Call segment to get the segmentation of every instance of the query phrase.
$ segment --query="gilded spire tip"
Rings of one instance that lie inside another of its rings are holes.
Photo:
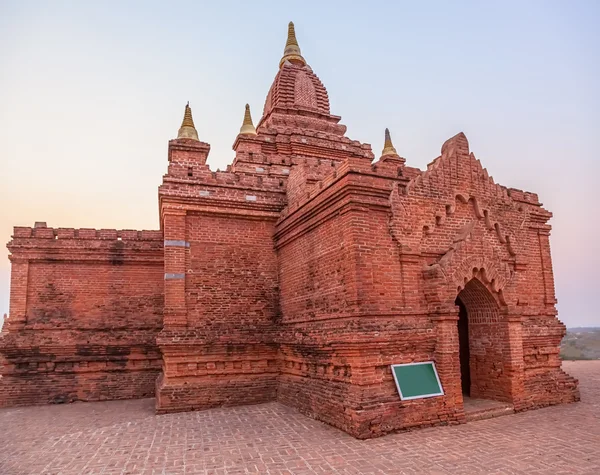
[[[193,139],[199,141],[198,135],[196,130],[194,124],[192,116],[192,112],[188,101],[185,107],[184,116],[180,129],[179,129],[177,138],[180,139],[180,138]]]
[[[301,51],[296,38],[295,29],[294,23],[290,21],[288,25],[288,34],[286,44],[284,50],[284,54],[280,62],[280,68],[287,61],[298,64],[306,65],[306,62],[302,56]]]
[[[286,44],[286,48],[293,45],[298,46],[297,39],[296,39],[294,23],[290,21],[288,25],[288,35]]]
[[[249,104],[245,104],[245,111],[244,116],[243,123],[240,129],[240,134],[249,135],[256,135],[257,133],[252,121]]]
[[[386,128],[385,131],[385,138],[384,147],[382,152],[382,156],[391,155],[398,155],[398,154],[392,143],[391,136],[388,128]]]

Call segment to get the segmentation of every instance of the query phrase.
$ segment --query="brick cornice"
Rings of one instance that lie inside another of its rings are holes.
[[[389,196],[391,185],[389,180],[383,177],[376,176],[377,180],[369,184],[361,181],[361,177],[368,176],[362,173],[353,171],[348,171],[336,179],[331,185],[323,189],[283,217],[278,224],[275,237],[277,247],[281,247],[291,240],[295,239],[317,226],[341,213],[351,210],[378,211],[386,212],[390,209]]]

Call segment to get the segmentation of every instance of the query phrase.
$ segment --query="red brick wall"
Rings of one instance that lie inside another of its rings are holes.
[[[160,337],[161,348],[164,355],[164,373],[157,392],[157,411],[164,412],[198,409],[226,405],[257,403],[275,399],[278,369],[277,350],[273,337],[274,326],[279,317],[277,262],[273,242],[274,220],[190,213],[185,218],[185,294],[185,326],[166,326]]]
[[[30,262],[29,267],[27,294],[27,323],[28,327],[55,329],[63,327],[84,329],[89,328],[96,330],[104,328],[125,329],[160,327],[162,318],[162,285],[163,277],[160,265],[147,265],[143,263],[113,263],[108,261],[91,263],[71,262]]]
[[[280,297],[283,317],[279,339],[280,347],[281,369],[278,391],[278,400],[322,420],[340,427],[351,426],[344,413],[344,405],[350,405],[352,368],[349,361],[343,355],[335,356],[335,350],[326,344],[337,329],[333,323],[342,316],[351,314],[356,304],[356,293],[352,284],[355,280],[353,257],[351,251],[351,236],[348,232],[348,216],[335,214],[316,227],[298,230],[299,235],[288,237],[284,234],[279,237],[284,241],[279,248]]]
[[[61,402],[150,397],[154,392],[154,385],[160,369],[160,355],[154,339],[162,324],[163,292],[162,234],[158,231],[81,230],[42,228],[15,228],[13,239],[8,245],[13,269],[11,287],[11,311],[0,340],[0,350],[4,363],[3,376],[0,382],[0,406]]]
[[[391,181],[345,173],[343,169],[330,186],[312,200],[307,198],[278,225],[277,240],[279,255],[281,300],[283,320],[280,335],[281,374],[278,391],[278,400],[361,438],[367,438],[399,428],[438,423],[456,419],[455,408],[446,406],[442,398],[401,402],[390,369],[390,364],[433,359],[437,335],[430,319],[417,308],[408,306],[405,294],[418,293],[418,275],[403,276],[398,249],[389,232],[389,197]],[[330,207],[322,206],[341,194],[342,198]]]
[[[273,241],[274,221],[205,215],[188,214],[186,222],[187,241],[191,244],[186,261],[189,270],[186,280],[186,302],[188,310],[188,326],[204,329],[211,338],[232,337],[231,333],[257,333],[272,329],[272,324],[279,317],[277,263]]]
[[[348,217],[337,215],[281,248],[279,253],[280,295],[284,325],[298,320],[303,321],[323,318],[349,312],[357,297],[350,284],[355,279],[353,257],[351,249],[351,236],[348,232]]]

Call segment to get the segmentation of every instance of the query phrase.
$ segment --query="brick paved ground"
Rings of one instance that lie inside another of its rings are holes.
[[[600,361],[565,362],[566,370],[580,379],[582,402],[449,427],[439,427],[392,435],[367,441],[358,441],[342,432],[303,416],[278,403],[159,416],[153,415],[153,400],[77,404],[0,410],[0,474],[144,474],[156,473],[177,474],[240,474],[244,473],[279,474],[339,473],[344,474],[474,474],[481,473],[512,474],[600,474]]]

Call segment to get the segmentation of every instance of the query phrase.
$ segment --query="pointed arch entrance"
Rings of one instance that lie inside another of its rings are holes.
[[[511,401],[509,374],[506,372],[505,363],[508,335],[508,327],[501,317],[500,306],[488,288],[478,279],[474,276],[459,293],[455,302],[459,311],[458,325],[459,355],[462,394],[473,398],[492,399],[502,401]]]

